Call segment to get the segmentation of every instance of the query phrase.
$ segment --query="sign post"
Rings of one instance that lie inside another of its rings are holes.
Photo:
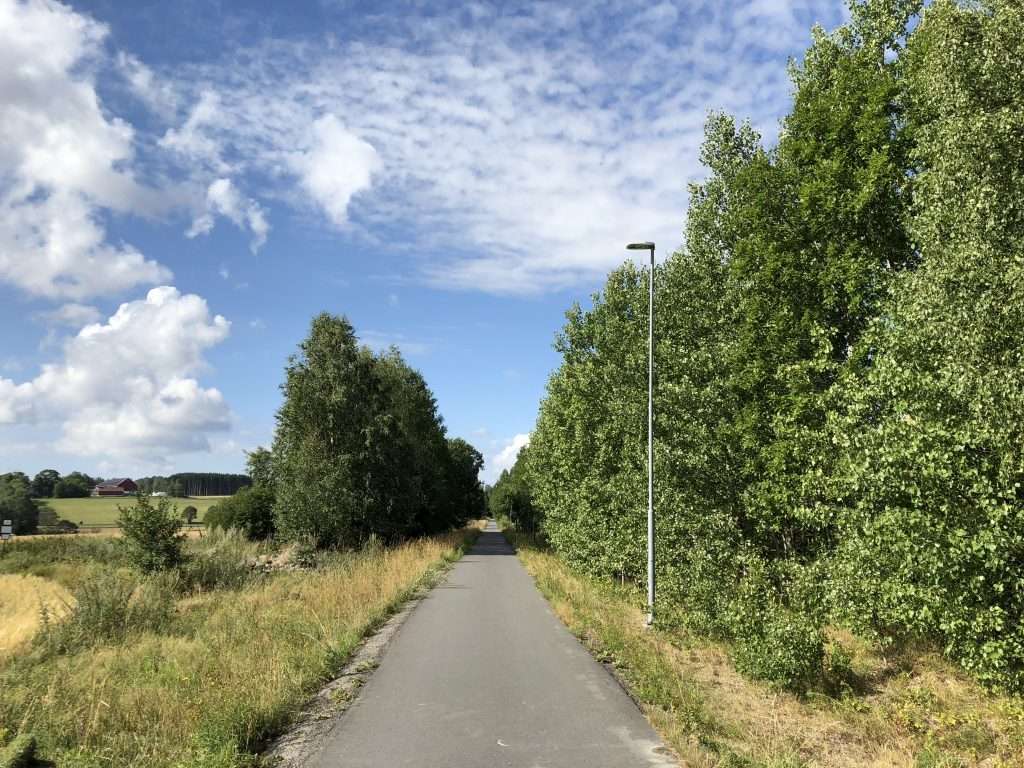
[[[13,537],[13,528],[11,520],[3,520],[2,525],[0,525],[0,540],[7,541]]]

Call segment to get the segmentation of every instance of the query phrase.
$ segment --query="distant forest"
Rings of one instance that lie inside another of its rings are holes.
[[[242,487],[250,486],[252,482],[249,476],[241,474],[205,473],[180,473],[167,476],[157,476],[138,478],[136,482],[140,490],[146,493],[165,492],[173,496],[225,496],[232,495]]]

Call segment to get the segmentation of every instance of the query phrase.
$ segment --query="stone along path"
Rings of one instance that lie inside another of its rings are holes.
[[[618,768],[674,765],[657,735],[622,688],[585,650],[555,616],[503,536],[491,523],[471,551],[454,566],[447,579],[422,600],[399,630],[366,686],[322,741],[318,754],[308,764],[317,768],[395,768],[406,765],[421,768]]]

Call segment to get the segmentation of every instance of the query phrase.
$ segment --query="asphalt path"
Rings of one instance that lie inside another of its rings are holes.
[[[391,641],[378,667],[355,701],[325,737],[320,751],[308,765],[318,768],[394,768],[402,765],[423,768],[486,768],[493,766],[532,768],[619,768],[674,765],[653,729],[612,676],[589,655],[552,612],[502,534],[491,523],[468,554],[455,565],[446,580],[421,601]]]

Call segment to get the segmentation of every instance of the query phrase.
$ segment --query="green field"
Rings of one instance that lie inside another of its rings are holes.
[[[40,500],[56,513],[59,518],[87,527],[91,525],[115,523],[119,516],[118,506],[134,504],[134,497],[91,497],[87,498],[47,499]],[[191,498],[171,498],[171,502],[181,510],[190,505],[196,507],[199,521],[203,518],[207,509],[224,497],[195,497]]]

